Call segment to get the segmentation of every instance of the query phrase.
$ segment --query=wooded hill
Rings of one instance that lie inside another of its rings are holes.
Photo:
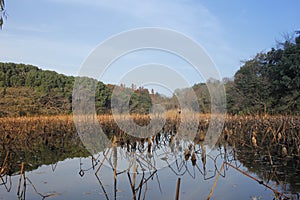
[[[37,67],[23,64],[7,63],[0,63],[0,116],[22,116],[45,115],[68,114],[72,112],[72,95],[75,78],[76,77],[59,74],[53,71],[42,70]],[[98,80],[95,94],[96,108],[98,114],[110,113],[110,101],[112,92],[115,87],[118,87],[120,92],[125,95],[130,95],[130,112],[135,113],[146,113],[149,109],[151,105],[151,98],[148,89],[131,87],[133,88],[126,88],[123,86],[106,85],[99,81]],[[120,104],[126,102],[119,102]]]
[[[257,54],[253,59],[247,60],[235,74],[233,79],[227,78],[223,79],[226,89],[227,107],[227,111],[232,114],[295,114],[299,115],[300,111],[300,35],[296,33],[296,36],[279,44],[277,48],[273,48],[267,52]],[[56,114],[68,114],[72,112],[72,94],[75,77],[59,74],[53,71],[42,70],[37,67],[23,64],[7,63],[0,63],[0,117],[9,116],[55,115]],[[144,88],[133,85],[131,87],[107,85],[99,81],[97,84],[95,97],[96,103],[96,109],[98,114],[111,113],[111,97],[113,89],[117,87],[120,94],[130,96],[130,100],[129,104],[131,113],[148,113],[152,103],[158,103],[164,106],[166,110],[175,109],[179,108],[178,102],[175,94],[169,98]],[[205,83],[199,83],[192,87],[197,95],[201,113],[210,113],[210,97]],[[175,91],[178,93],[184,93],[186,100],[190,98],[185,89]],[[118,102],[121,108],[127,102]]]
[[[273,48],[269,51],[265,53],[258,53],[253,59],[247,60],[241,68],[235,73],[233,82],[229,82],[226,84],[227,92],[227,109],[233,113],[238,113],[240,112],[248,114],[253,113],[288,114],[300,114],[300,32],[296,32],[295,36],[286,38],[286,41],[277,43],[278,48]]]

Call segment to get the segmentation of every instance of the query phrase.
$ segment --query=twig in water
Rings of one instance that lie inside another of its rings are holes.
[[[105,189],[100,179],[97,174],[97,172],[95,175],[103,191],[106,198],[106,200],[109,200],[109,198]]]
[[[276,196],[282,196],[287,199],[289,198],[283,193],[278,192],[278,190],[274,189],[270,186],[263,182],[263,181],[256,178],[245,172],[238,168],[237,168],[233,165],[227,162],[223,162],[223,163],[218,174],[209,194],[207,198],[207,200],[209,200],[211,197],[215,187],[218,179],[222,170],[223,170],[225,164],[226,165],[227,165],[241,173],[246,176],[256,181],[260,184],[263,185],[269,189],[273,191]]]
[[[34,185],[28,177],[26,177],[26,181],[27,179],[31,185],[36,193],[37,194],[43,198],[41,199],[44,199],[48,197],[51,197],[60,195],[60,193],[48,193],[44,195],[37,191],[37,190]]]
[[[24,162],[22,162],[21,165],[20,175],[18,185],[17,195],[20,197],[19,193],[20,195],[20,189],[22,177],[23,172],[24,168]]]
[[[220,171],[219,171],[217,176],[214,182],[210,192],[207,198],[207,200],[209,200],[211,197],[213,193],[217,182],[222,170],[223,170],[225,162],[223,162],[222,167],[221,165]]]
[[[179,200],[179,194],[180,188],[181,178],[178,178],[177,183],[176,193],[175,200]]]

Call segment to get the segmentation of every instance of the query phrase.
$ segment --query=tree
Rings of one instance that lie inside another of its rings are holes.
[[[104,83],[100,82],[98,82],[95,94],[95,104],[97,112],[97,114],[103,114],[109,112],[109,111],[111,107],[111,100],[112,90],[105,85]]]
[[[266,59],[266,54],[262,53],[258,53],[256,57],[250,60],[246,61],[244,65],[238,70],[234,76],[234,85],[236,94],[235,99],[235,103],[238,107],[240,111],[247,113],[262,112],[267,113],[267,108],[270,103],[270,93],[269,89],[270,85],[266,71],[265,67]]]
[[[300,36],[298,32],[295,38],[293,35],[293,41],[290,36],[285,42],[280,42],[280,45],[278,49],[273,48],[266,53],[260,53],[254,58],[245,62],[243,66],[238,70],[234,76],[234,82],[232,86],[228,88],[227,94],[229,95],[229,107],[231,112],[236,112],[241,111],[246,114],[257,113],[279,113],[294,114],[299,113],[300,107]]]
[[[7,15],[5,9],[5,4],[4,0],[0,0],[0,29],[2,29],[4,19],[8,18],[7,17]]]
[[[294,113],[299,111],[300,105],[300,45],[299,41],[300,37],[299,34],[294,40],[294,42],[286,41],[283,46],[283,49],[279,49],[275,51],[271,51],[269,54],[276,58],[275,62],[269,58],[271,64],[268,65],[270,79],[272,83],[272,94],[276,100],[275,104],[278,111],[288,111]]]

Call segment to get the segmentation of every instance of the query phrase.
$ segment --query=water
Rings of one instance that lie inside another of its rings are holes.
[[[132,140],[129,144],[118,143],[114,146],[92,156],[86,151],[77,139],[67,138],[62,142],[57,144],[37,141],[28,147],[24,147],[15,145],[5,146],[1,149],[1,160],[0,199],[124,199],[175,199],[177,189],[180,199],[207,199],[211,193],[211,199],[278,199],[288,197],[292,199],[299,199],[300,185],[300,162],[299,157],[287,156],[289,157],[274,156],[270,157],[265,151],[226,141],[222,141],[213,149],[192,141],[180,141],[172,142],[167,138],[161,138],[157,143],[153,142],[150,152],[147,145],[152,141],[137,142],[135,149]],[[24,171],[20,176],[22,161],[24,165]],[[190,156],[185,152],[188,148]],[[180,183],[178,188],[179,178]]]

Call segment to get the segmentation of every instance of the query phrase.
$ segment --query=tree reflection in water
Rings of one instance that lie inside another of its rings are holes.
[[[162,191],[157,172],[160,168],[156,168],[157,158],[165,162],[164,167],[168,168],[178,177],[182,177],[187,174],[194,179],[198,176],[202,177],[204,180],[215,179],[207,199],[210,199],[214,191],[219,177],[226,178],[226,172],[230,167],[239,173],[253,180],[272,191],[275,199],[281,199],[298,198],[298,194],[292,195],[285,191],[279,191],[279,183],[284,184],[278,180],[276,167],[272,167],[267,176],[260,177],[262,171],[266,172],[266,163],[264,163],[265,168],[257,168],[258,177],[252,175],[248,172],[240,169],[245,165],[236,158],[244,158],[240,160],[252,160],[248,157],[254,156],[249,151],[249,147],[236,149],[236,145],[230,146],[228,140],[219,141],[219,146],[212,154],[208,154],[206,148],[202,141],[195,143],[195,141],[181,141],[171,140],[172,136],[166,135],[163,136],[159,135],[150,139],[133,141],[120,145],[121,139],[115,137],[111,147],[106,149],[105,151],[97,155],[92,156],[92,162],[96,161],[92,168],[95,172],[99,184],[105,195],[106,199],[110,199],[108,194],[101,179],[101,167],[105,164],[111,168],[114,175],[114,193],[113,198],[117,200],[117,176],[123,173],[127,173],[128,178],[132,193],[132,199],[145,199],[147,190],[147,182],[154,179],[154,175],[161,191]],[[268,184],[274,179],[278,181],[275,187]],[[213,167],[207,170],[207,162],[210,162]],[[156,150],[161,150],[163,147],[163,154],[157,154]],[[123,169],[119,169],[118,165],[123,164]],[[100,163],[96,170],[95,168],[98,163]],[[263,156],[261,161],[266,160]],[[250,172],[252,171],[253,167],[250,167]],[[141,148],[136,148],[137,145]],[[150,150],[149,146],[153,147]],[[170,157],[175,158],[170,160]],[[139,176],[139,181],[136,180]]]

